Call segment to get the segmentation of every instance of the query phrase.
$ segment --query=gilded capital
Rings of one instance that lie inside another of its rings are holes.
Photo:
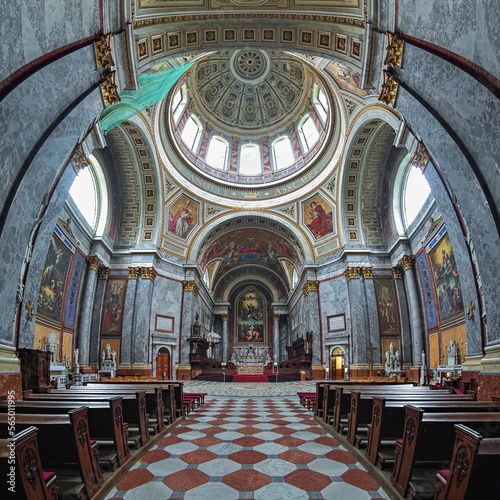
[[[199,293],[199,287],[196,283],[195,281],[183,281],[183,290],[186,291],[191,291],[195,294],[193,295],[198,295]]]
[[[98,268],[98,277],[101,279],[108,279],[109,269],[108,267],[102,266]]]
[[[273,321],[279,321],[280,317],[280,314],[274,314],[273,317]]]
[[[153,267],[141,267],[141,277],[145,279],[150,279],[153,281],[154,281],[157,273],[156,272]]]
[[[382,85],[382,89],[379,98],[380,101],[388,105],[394,105],[396,98],[397,93],[398,85],[396,78],[385,70],[384,71],[384,82]]]
[[[128,275],[129,279],[136,279],[139,277],[140,269],[139,267],[129,267],[128,270]]]
[[[395,279],[399,279],[403,277],[403,273],[402,269],[399,265],[392,268],[393,276]]]
[[[95,270],[93,271],[98,271],[98,270],[102,264],[102,262],[97,256],[93,255],[91,256],[87,256],[87,260],[89,263],[90,269]]]
[[[307,280],[302,289],[303,296],[307,296],[310,291],[315,291],[319,290],[319,281],[313,280]]]
[[[359,278],[360,276],[360,267],[348,267],[345,272],[345,276],[347,281],[351,280],[349,279]]]
[[[402,268],[405,271],[413,267],[415,258],[411,255],[405,255],[400,259],[398,263]]]
[[[95,49],[95,54],[97,66],[105,69],[115,65],[112,57],[111,44],[111,40],[112,34],[108,33],[107,35],[104,35],[96,41],[94,45]]]
[[[401,66],[402,61],[403,47],[403,41],[398,34],[387,31],[388,44],[386,50],[386,57],[383,64],[392,67]]]
[[[71,158],[71,162],[77,174],[82,170],[89,166],[89,162],[83,150],[82,144],[80,142],[75,149]]]
[[[227,322],[229,319],[229,314],[221,314],[221,316],[222,320]]]
[[[362,274],[364,278],[373,278],[373,267],[362,267],[361,270]]]
[[[101,84],[101,90],[105,106],[112,105],[120,101],[120,99],[117,86],[115,82],[116,72],[113,71],[105,77]]]
[[[417,148],[413,157],[410,164],[418,168],[423,172],[427,163],[429,159],[426,149],[423,143],[419,141]]]

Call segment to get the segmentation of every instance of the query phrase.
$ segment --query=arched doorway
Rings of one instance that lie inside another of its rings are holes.
[[[330,371],[332,380],[340,380],[344,379],[345,355],[345,351],[340,347],[335,347],[332,351],[330,358]]]
[[[167,347],[163,347],[158,350],[156,358],[156,377],[161,380],[169,380],[171,377],[171,356],[170,352]]]

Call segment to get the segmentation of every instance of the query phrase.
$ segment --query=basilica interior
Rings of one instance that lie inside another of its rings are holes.
[[[472,2],[403,0],[91,0],[80,2],[21,1],[0,4],[3,33],[0,72],[0,115],[2,119],[0,205],[0,394],[14,394],[18,401],[29,386],[25,363],[38,353],[47,353],[48,375],[43,387],[89,382],[101,377],[174,381],[221,380],[221,376],[256,376],[248,380],[290,381],[402,379],[422,385],[466,383],[483,402],[500,393],[500,289],[498,268],[500,220],[499,106],[500,90],[500,12],[494,0]]]

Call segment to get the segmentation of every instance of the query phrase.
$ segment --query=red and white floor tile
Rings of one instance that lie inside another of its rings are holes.
[[[369,475],[350,453],[314,421],[312,414],[301,406],[296,398],[281,398],[213,397],[207,399],[205,405],[189,415],[183,423],[162,439],[120,480],[105,499],[134,499],[237,500],[241,499],[270,500],[312,500],[341,498],[345,500],[358,500],[388,498],[377,482]]]

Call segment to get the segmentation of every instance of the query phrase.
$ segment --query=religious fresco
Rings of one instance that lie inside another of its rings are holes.
[[[217,259],[220,263],[214,278],[214,282],[229,270],[242,265],[255,264],[267,267],[277,273],[285,283],[289,282],[288,274],[285,270],[281,261],[288,260],[298,269],[301,265],[301,261],[294,247],[286,240],[272,232],[264,229],[254,229],[246,228],[227,233],[208,247],[201,258],[200,265],[203,271],[208,264]]]
[[[303,215],[304,223],[309,229],[315,238],[318,239],[333,233],[334,229],[333,222],[333,207],[320,195],[318,194],[306,200],[303,204]]]
[[[392,278],[374,278],[374,283],[377,305],[380,333],[382,335],[387,335],[400,334],[400,326],[398,305],[396,297],[394,282]]]
[[[103,308],[102,327],[102,334],[117,334],[121,333],[125,296],[127,284],[127,279],[109,279],[106,286]]]
[[[428,254],[438,299],[440,317],[441,321],[449,319],[464,312],[463,300],[458,272],[452,247],[447,233],[445,233],[438,242],[433,241],[428,247]]]
[[[361,74],[343,64],[336,62],[331,62],[326,69],[326,70],[335,80],[340,87],[355,93],[363,97],[377,94],[376,90],[365,90],[361,88]]]
[[[242,293],[238,295],[235,301],[235,316],[234,345],[245,345],[249,344],[256,345],[267,345],[267,302],[264,296],[252,286],[248,286]]]
[[[416,259],[420,280],[424,296],[425,313],[427,324],[427,328],[430,329],[437,327],[437,320],[435,300],[428,263],[424,251],[417,255]]]
[[[199,216],[199,203],[184,195],[182,195],[168,208],[168,233],[172,234],[182,239],[186,239],[194,227],[198,224]]]
[[[39,294],[37,313],[58,321],[61,321],[61,313],[65,291],[65,284],[69,266],[72,256],[71,252],[54,234],[51,240],[44,268]]]

